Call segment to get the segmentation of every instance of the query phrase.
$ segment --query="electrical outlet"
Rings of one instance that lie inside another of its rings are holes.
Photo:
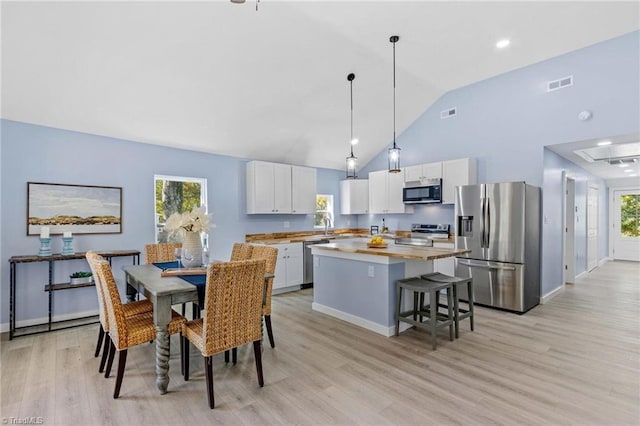
[[[375,276],[374,271],[374,266],[368,266],[368,275],[369,277],[373,277]]]
[[[290,228],[290,222],[288,221],[284,221],[284,228]]]

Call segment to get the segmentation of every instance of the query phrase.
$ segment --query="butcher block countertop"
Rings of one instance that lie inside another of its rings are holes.
[[[386,248],[371,248],[367,246],[368,239],[358,239],[345,241],[338,240],[330,243],[315,245],[313,249],[340,251],[338,252],[383,256],[402,259],[423,260],[433,260],[461,255],[470,252],[470,250],[462,249],[451,249],[427,247],[420,247],[396,244],[389,242]]]
[[[304,231],[275,233],[255,234],[246,234],[245,241],[249,243],[262,244],[272,244],[295,243],[311,241],[315,241],[323,239],[336,240],[357,237],[370,237],[368,230],[363,228],[344,228],[332,230],[328,235],[324,235],[324,231]],[[393,244],[392,238],[397,237],[410,237],[410,231],[401,231],[399,230],[394,233],[386,234],[384,236],[390,244]],[[448,239],[437,239],[433,241],[439,243],[454,243],[453,236]]]

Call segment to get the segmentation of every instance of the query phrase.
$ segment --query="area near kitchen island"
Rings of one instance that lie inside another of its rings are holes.
[[[314,258],[314,300],[312,306],[313,310],[324,313],[386,336],[395,334],[395,280],[419,275],[434,271],[433,260],[465,254],[469,251],[442,248],[402,246],[391,243],[385,248],[367,248],[367,239],[357,238],[312,246]]]

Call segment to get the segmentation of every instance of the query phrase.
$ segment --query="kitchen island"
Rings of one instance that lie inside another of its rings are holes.
[[[366,238],[356,238],[312,246],[314,258],[314,298],[312,309],[335,317],[386,336],[395,334],[395,315],[396,305],[395,280],[416,276],[434,271],[433,260],[455,256],[469,252],[465,250],[397,245],[391,242],[384,248],[368,248]],[[408,328],[408,324],[401,324],[403,328]],[[405,302],[410,298],[404,297]]]

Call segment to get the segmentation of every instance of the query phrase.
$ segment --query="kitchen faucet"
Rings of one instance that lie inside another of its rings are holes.
[[[328,235],[328,230],[331,225],[331,219],[327,216],[323,218],[324,226],[325,226],[324,235]]]

